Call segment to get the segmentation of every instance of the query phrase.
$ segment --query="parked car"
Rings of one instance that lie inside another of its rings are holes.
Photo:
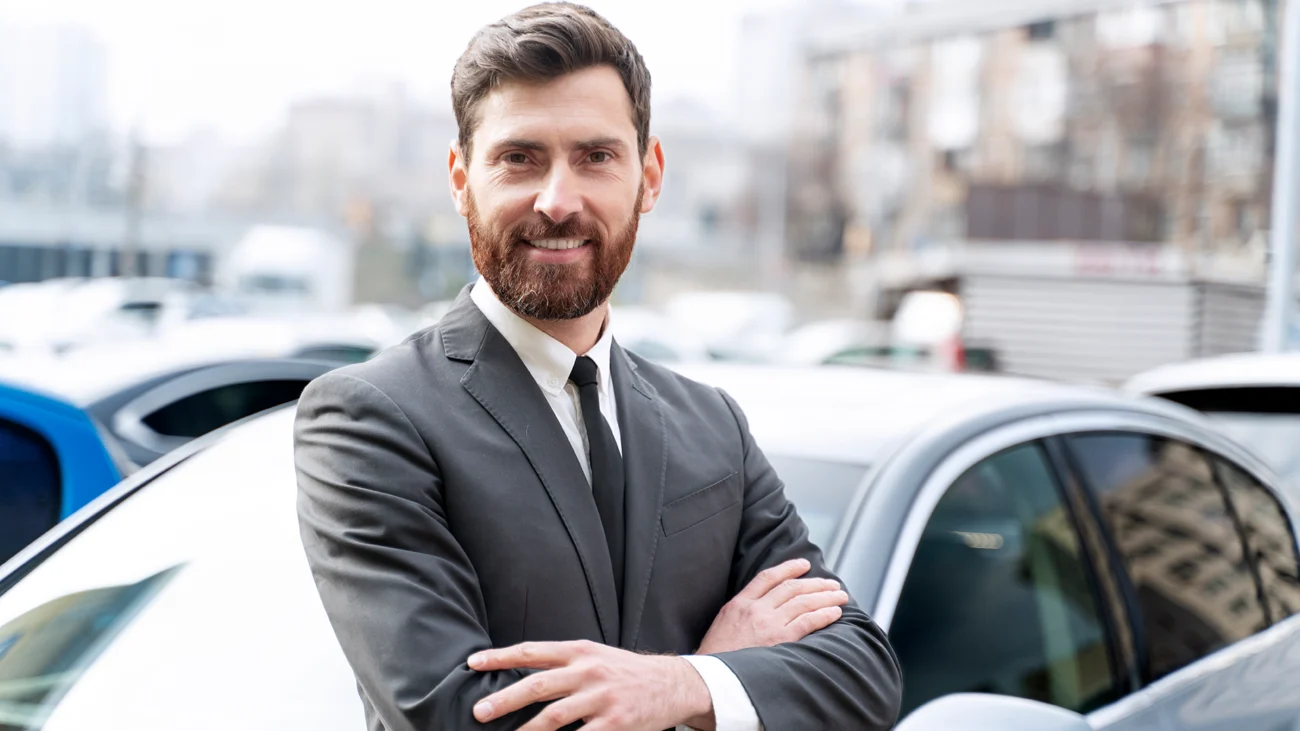
[[[338,365],[330,362],[280,359],[256,359],[201,362],[93,359],[71,357],[55,359],[16,359],[0,364],[0,527],[0,562],[137,469],[199,436],[266,409],[296,400],[309,381]]]
[[[249,311],[248,302],[231,295],[212,291],[185,280],[156,277],[123,278],[119,277],[61,278],[6,287],[0,295],[0,352],[25,353],[62,353],[87,345],[153,335],[185,323],[206,318],[243,314]]]
[[[86,412],[60,399],[0,383],[0,561],[8,558],[59,521],[115,484],[135,468],[110,434]]]
[[[684,368],[687,374],[724,387],[744,405],[752,429],[828,559],[858,601],[889,633],[906,677],[904,731],[1134,729],[1244,731],[1292,728],[1300,718],[1300,698],[1291,687],[1300,668],[1300,596],[1294,510],[1266,466],[1192,411],[1156,400],[1127,398],[1113,392],[1008,379],[847,369],[757,369],[711,366]],[[364,724],[353,678],[324,614],[298,539],[291,441],[292,411],[283,409],[182,448],[137,474],[0,568],[0,714],[28,729],[120,728],[149,729],[356,729]]]
[[[1300,402],[1300,353],[1265,354],[1261,353],[1244,353],[1176,363],[1150,370],[1132,378],[1124,387],[1130,392],[1160,397],[1205,413],[1238,441],[1254,450],[1286,479],[1295,496],[1300,497]]]
[[[615,306],[610,315],[610,323],[613,335],[622,347],[647,359],[664,364],[688,363],[709,360],[710,355],[704,341],[689,331],[682,328],[669,318],[649,308],[630,306]]]

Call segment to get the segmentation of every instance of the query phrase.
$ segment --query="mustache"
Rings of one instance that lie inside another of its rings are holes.
[[[595,223],[583,220],[574,216],[558,223],[543,219],[518,225],[511,230],[511,237],[515,239],[536,239],[569,238],[583,239],[598,243],[601,237],[600,232]]]

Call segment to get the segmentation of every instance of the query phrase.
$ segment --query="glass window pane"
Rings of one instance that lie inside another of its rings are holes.
[[[11,422],[0,420],[0,562],[5,561],[57,523],[59,518],[61,494],[61,477],[58,459],[51,445],[36,432]]]
[[[1136,434],[1092,434],[1073,437],[1071,443],[1089,488],[1094,492],[1136,593],[1146,637],[1147,681],[1158,679],[1251,634],[1267,624],[1258,598],[1257,587],[1243,557],[1241,539],[1206,458],[1192,446],[1168,439]]]
[[[1263,597],[1272,621],[1276,622],[1300,611],[1300,561],[1297,557],[1297,545],[1290,523],[1277,500],[1265,487],[1239,468],[1223,460],[1216,460],[1222,480],[1244,529],[1251,558],[1259,572]]]
[[[167,436],[196,438],[231,423],[268,409],[297,400],[307,384],[307,380],[270,380],[231,384],[194,394],[155,411],[144,418],[145,424],[158,433]]]
[[[1115,700],[1117,683],[1093,585],[1087,575],[1077,532],[1040,446],[1031,443],[994,455],[964,473],[941,499],[923,532],[899,601],[889,637],[904,670],[904,714],[934,698],[954,692],[988,692],[1028,698],[1083,712]]]
[[[867,465],[808,458],[801,458],[775,454],[769,456],[769,462],[784,483],[786,496],[794,503],[810,534],[810,541],[825,550],[847,514],[850,503],[867,470]]]

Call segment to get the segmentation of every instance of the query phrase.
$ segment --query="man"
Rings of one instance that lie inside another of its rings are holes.
[[[300,401],[295,441],[302,539],[325,607],[357,678],[370,729],[396,731],[491,728],[547,731],[580,724],[594,731],[652,731],[681,725],[727,731],[888,728],[897,714],[901,688],[898,666],[882,631],[840,590],[731,398],[622,351],[608,333],[608,298],[630,259],[640,214],[650,212],[661,190],[664,157],[659,141],[649,135],[649,73],[632,43],[593,11],[567,3],[531,7],[479,31],[456,66],[451,91],[460,133],[449,155],[449,178],[457,208],[467,219],[475,264],[482,275],[440,323],[366,363],[335,371],[311,384]]]

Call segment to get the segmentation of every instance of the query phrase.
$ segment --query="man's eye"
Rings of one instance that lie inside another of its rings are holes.
[[[588,158],[589,162],[596,163],[603,163],[608,161],[612,158],[609,152],[603,151],[596,151],[589,154]]]
[[[519,153],[508,153],[505,157],[505,162],[512,164],[524,164],[528,162],[527,154]]]

